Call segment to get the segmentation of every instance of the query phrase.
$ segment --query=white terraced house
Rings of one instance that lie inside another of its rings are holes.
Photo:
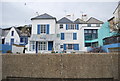
[[[64,51],[69,52],[77,52],[86,51],[86,47],[89,46],[91,46],[92,42],[93,44],[95,43],[96,45],[96,43],[93,39],[97,38],[97,31],[103,23],[103,22],[91,17],[88,21],[84,21],[80,19],[79,18],[74,21],[72,21],[69,19],[65,17],[64,17],[57,21],[56,18],[49,15],[45,13],[45,14],[40,15],[31,19],[32,21],[32,31],[30,39],[28,41],[28,45],[26,46],[27,48],[26,53],[48,53],[52,51],[53,48],[55,52],[60,52]],[[92,38],[87,37],[91,40],[88,41],[86,37],[87,34],[89,36],[93,35]]]

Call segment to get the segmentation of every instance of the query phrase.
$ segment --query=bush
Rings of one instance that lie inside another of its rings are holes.
[[[12,53],[11,50],[8,50],[7,53]]]
[[[53,47],[51,53],[55,53],[54,49]]]

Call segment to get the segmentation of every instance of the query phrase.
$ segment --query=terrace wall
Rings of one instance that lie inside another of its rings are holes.
[[[25,77],[42,78],[74,78],[78,79],[83,78],[109,78],[120,79],[120,77],[118,77],[120,74],[120,68],[119,66],[118,68],[118,63],[120,65],[118,57],[119,54],[115,53],[107,54],[95,54],[97,53],[92,54],[88,53],[90,54],[40,54],[37,55],[33,54],[21,54],[15,55],[17,54],[10,55],[6,54],[2,55],[2,78],[4,79],[8,77]]]

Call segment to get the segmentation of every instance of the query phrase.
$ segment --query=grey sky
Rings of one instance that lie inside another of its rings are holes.
[[[76,18],[80,18],[82,13],[81,12],[81,11],[88,15],[88,17],[94,17],[105,22],[106,21],[112,16],[114,11],[117,6],[117,2],[26,2],[26,4],[25,6],[25,2],[3,2],[1,3],[0,4],[0,28],[4,28],[12,26],[16,26],[20,25],[31,24],[31,20],[29,20],[33,17],[37,16],[36,13],[37,12],[39,12],[39,14],[47,13],[57,18],[57,20],[58,20],[63,17],[65,16],[65,12],[66,10],[66,14],[74,14],[74,21]]]

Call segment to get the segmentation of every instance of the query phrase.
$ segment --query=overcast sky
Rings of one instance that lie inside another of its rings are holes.
[[[111,17],[112,17],[113,13],[116,8],[118,3],[116,2],[3,2],[1,3],[0,4],[0,28],[4,28],[12,26],[16,26],[20,25],[31,24],[31,20],[29,20],[33,17],[37,16],[36,12],[38,12],[40,14],[47,13],[57,18],[57,20],[58,20],[63,17],[67,14],[74,14],[74,21],[76,18],[80,18],[82,13],[80,12],[84,12],[83,13],[88,15],[88,17],[94,17],[105,22]]]

